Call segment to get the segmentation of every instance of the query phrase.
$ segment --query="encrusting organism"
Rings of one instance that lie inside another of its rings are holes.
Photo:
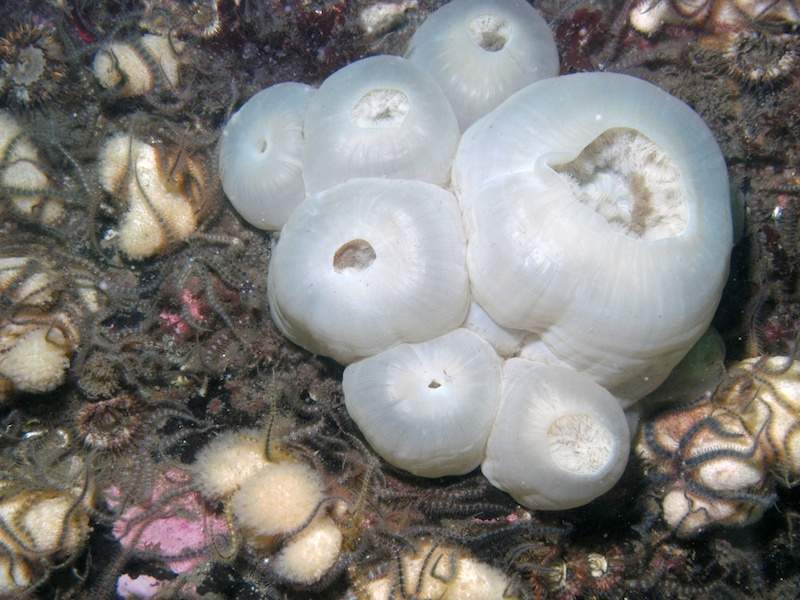
[[[221,32],[222,26],[219,7],[220,0],[194,0],[187,2],[172,0],[145,0],[144,5],[144,13],[139,22],[139,26],[152,33],[164,36],[192,36],[204,39],[212,38]]]
[[[85,269],[79,261],[66,261],[66,269],[59,268],[59,254],[46,249],[38,238],[10,238],[0,249],[0,373],[0,400],[6,400],[15,392],[41,393],[53,390],[64,382],[73,353],[81,341],[81,332],[84,321],[102,308],[105,298],[98,288],[94,273]]]
[[[701,26],[710,31],[727,31],[748,26],[753,23],[762,24],[800,24],[800,11],[793,0],[640,0],[630,10],[630,23],[638,31],[648,34],[654,34],[664,26],[670,24],[696,26]]]
[[[180,82],[180,52],[184,45],[170,36],[146,34],[128,41],[114,41],[106,45],[98,51],[94,58],[93,69],[96,78],[104,88],[115,90],[122,96],[146,96],[152,94],[158,95],[165,90],[176,90]]]
[[[0,597],[25,597],[47,581],[52,572],[75,563],[82,553],[91,529],[89,519],[95,512],[91,458],[69,452],[67,435],[61,430],[43,430],[16,437],[13,418],[3,422],[0,488]]]
[[[10,103],[28,107],[42,105],[58,94],[59,89],[67,75],[67,67],[64,60],[64,50],[51,31],[42,26],[29,23],[23,23],[7,32],[0,40],[0,95],[9,99]]]
[[[57,191],[48,174],[48,170],[40,159],[38,151],[25,134],[22,126],[10,112],[0,110],[0,203],[0,214],[10,211],[19,217],[48,226],[57,225],[63,218],[65,201],[63,195]]]
[[[119,134],[106,141],[98,157],[100,186],[121,204],[122,214],[119,219],[117,244],[123,253],[131,259],[144,259],[165,251],[169,247],[190,237],[196,230],[199,223],[211,207],[209,181],[202,159],[187,153],[178,147],[174,148],[146,143],[129,134]]]
[[[346,518],[349,511],[346,501],[328,496],[322,477],[314,467],[272,440],[275,412],[275,407],[265,430],[242,430],[223,433],[200,451],[191,467],[194,480],[203,495],[211,501],[222,501],[229,528],[230,549],[217,548],[219,558],[232,561],[241,552],[257,561],[263,556],[271,556],[269,574],[271,579],[296,587],[310,587],[340,573],[341,569],[333,570],[345,548]]]
[[[686,405],[668,409],[643,424],[635,449],[648,466],[648,471],[663,488],[661,507],[664,520],[681,537],[693,536],[713,526],[726,525],[746,525],[757,520],[775,500],[774,485],[793,486],[800,474],[800,366],[794,356],[754,358],[732,365],[726,377],[714,392]]]
[[[521,597],[515,586],[515,582],[500,570],[473,557],[462,548],[446,543],[422,539],[397,554],[390,560],[376,569],[378,574],[356,575],[352,593],[357,600],[391,600],[397,598],[456,600],[513,600]]]

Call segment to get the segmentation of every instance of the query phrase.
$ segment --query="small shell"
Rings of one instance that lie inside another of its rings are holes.
[[[314,193],[356,177],[386,177],[412,179],[442,185],[448,183],[452,158],[458,143],[459,131],[457,121],[449,102],[429,74],[405,59],[391,56],[376,56],[357,61],[331,75],[322,85],[309,103],[305,123],[304,177],[307,192]]]
[[[435,477],[464,474],[476,468],[483,459],[485,444],[492,426],[499,401],[501,368],[500,359],[489,344],[475,334],[465,329],[458,329],[441,337],[418,344],[402,344],[345,368],[343,386],[347,410],[373,448],[390,464],[420,476]]]

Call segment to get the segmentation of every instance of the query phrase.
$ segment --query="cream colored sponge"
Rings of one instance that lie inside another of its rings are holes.
[[[206,445],[198,454],[192,468],[194,479],[203,495],[211,500],[229,497],[250,477],[261,468],[269,464],[265,455],[265,441],[258,431],[254,429],[225,432]]]
[[[273,563],[275,571],[282,578],[293,583],[309,585],[318,581],[335,564],[342,546],[342,534],[335,522],[329,516],[320,516],[304,529],[282,548]]]
[[[323,484],[317,473],[306,465],[297,463],[278,463],[259,470],[245,481],[232,497],[231,506],[234,516],[248,536],[252,538],[268,537],[290,533],[304,524],[311,516],[323,498]]]

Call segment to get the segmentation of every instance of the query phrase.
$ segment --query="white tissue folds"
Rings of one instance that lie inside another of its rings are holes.
[[[452,158],[460,135],[455,115],[444,94],[430,75],[409,61],[393,56],[377,56],[358,61],[336,72],[325,81],[309,104],[305,122],[304,177],[308,191],[313,193],[356,177],[380,177],[413,179],[443,185],[448,183]]]
[[[468,267],[474,299],[503,327],[535,332],[549,352],[566,364],[584,373],[630,403],[656,388],[709,325],[726,279],[732,234],[727,173],[721,153],[708,128],[689,107],[653,85],[631,77],[607,73],[575,74],[538,82],[521,91],[464,133],[452,173],[468,226]]]
[[[507,492],[522,504],[530,508],[547,510],[572,508],[585,504],[610,489],[620,477],[627,463],[630,443],[628,424],[619,403],[611,394],[585,376],[568,369],[537,364],[524,359],[506,360],[504,367],[501,405],[489,439],[482,471],[492,484]]]
[[[306,197],[303,178],[302,153],[304,145],[303,122],[308,102],[315,91],[312,87],[298,83],[283,83],[263,90],[248,100],[231,118],[223,130],[220,149],[220,175],[224,191],[239,214],[248,222],[261,229],[278,230],[283,226],[293,210]]]

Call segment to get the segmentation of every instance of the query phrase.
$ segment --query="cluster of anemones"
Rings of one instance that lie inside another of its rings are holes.
[[[667,93],[641,80],[611,73],[582,73],[558,77],[555,42],[544,20],[522,1],[456,0],[433,12],[410,40],[405,57],[374,56],[352,63],[329,76],[317,89],[300,83],[281,83],[256,94],[230,119],[222,134],[219,165],[223,188],[240,215],[259,228],[280,231],[269,266],[268,296],[272,319],[286,336],[304,348],[347,365],[343,386],[347,410],[373,448],[391,464],[425,478],[465,474],[479,466],[490,481],[530,509],[566,509],[584,504],[610,489],[626,467],[630,435],[623,410],[657,388],[710,323],[726,278],[732,236],[727,175],[722,154],[700,116]]]
[[[727,377],[713,394],[709,394],[688,405],[669,409],[643,424],[636,447],[639,455],[649,466],[651,472],[666,483],[662,504],[663,519],[681,536],[692,536],[714,525],[745,525],[758,519],[774,499],[773,491],[776,483],[788,485],[800,475],[800,364],[790,357],[762,357],[741,362],[729,369]]]

